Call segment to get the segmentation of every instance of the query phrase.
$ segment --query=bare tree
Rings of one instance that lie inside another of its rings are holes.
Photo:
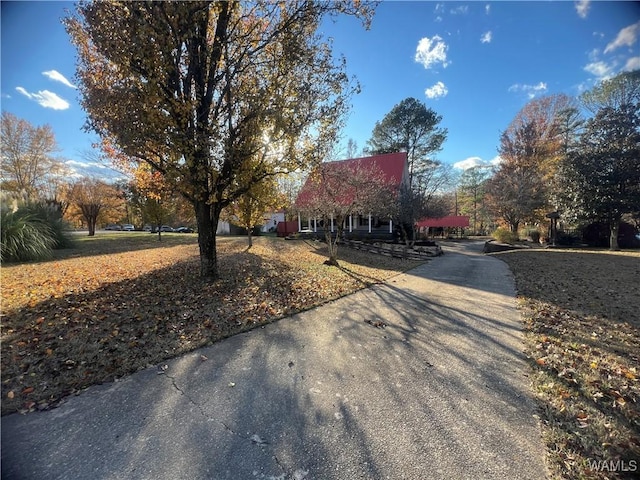
[[[25,120],[21,119],[6,111],[2,113],[0,142],[1,148],[1,167],[0,171],[3,189],[20,192],[24,192],[33,197],[40,197],[40,191],[47,183],[47,179],[58,172],[62,166],[62,162],[56,160],[53,155],[58,149],[53,131],[49,125],[35,127]]]

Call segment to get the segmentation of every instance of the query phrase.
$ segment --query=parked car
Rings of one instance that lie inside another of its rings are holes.
[[[130,224],[126,224],[122,225],[122,230],[125,231],[135,231],[135,229],[134,225]]]
[[[105,230],[121,231],[123,226],[115,224],[110,224],[105,227]]]
[[[160,229],[161,232],[174,232],[174,231],[173,227],[166,225],[162,225]]]
[[[177,228],[176,227],[175,232],[180,233],[194,233],[194,230],[191,228],[183,226],[181,226]]]

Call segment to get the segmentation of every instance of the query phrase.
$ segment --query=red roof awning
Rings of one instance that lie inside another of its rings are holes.
[[[469,227],[469,216],[445,216],[447,217],[435,218],[424,218],[417,222],[417,226],[420,228],[425,227]]]

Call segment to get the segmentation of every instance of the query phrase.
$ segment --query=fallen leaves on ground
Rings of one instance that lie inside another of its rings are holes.
[[[144,238],[129,252],[123,247],[124,235],[98,248],[67,252],[54,261],[2,266],[2,413],[49,409],[68,396],[91,385],[107,382],[232,335],[312,307],[382,281],[420,263],[373,255],[343,248],[340,253],[341,268],[325,267],[326,249],[320,242],[287,241],[270,237],[259,237],[248,251],[246,238],[218,238],[218,250],[221,279],[213,283],[204,283],[198,279],[199,262],[196,236],[182,237],[173,244],[145,248]],[[104,250],[116,253],[99,254]]]
[[[543,436],[547,446],[548,460],[553,478],[617,479],[635,478],[640,467],[640,292],[638,285],[640,274],[640,252],[611,252],[599,250],[533,250],[495,254],[508,264],[515,276],[525,328],[525,349],[533,370],[532,383],[540,405]],[[617,467],[615,471],[601,466],[606,465]]]

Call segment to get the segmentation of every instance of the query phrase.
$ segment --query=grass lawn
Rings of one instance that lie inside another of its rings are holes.
[[[221,280],[210,284],[200,282],[197,235],[165,233],[159,243],[156,235],[140,232],[101,233],[94,237],[77,236],[75,248],[57,251],[52,261],[2,266],[2,329],[1,334],[2,414],[47,409],[58,404],[65,396],[76,393],[88,386],[112,380],[231,335],[320,304],[389,278],[420,263],[378,256],[344,248],[340,250],[341,269],[325,266],[326,249],[322,243],[279,239],[274,237],[256,237],[253,248],[247,250],[247,239],[240,237],[217,237]]]
[[[548,455],[548,463],[554,478],[584,479],[638,478],[640,470],[640,251],[621,251],[548,249],[504,252],[492,255],[508,263],[515,277],[521,310],[524,320],[526,353],[532,368],[532,386],[540,404],[540,418]]]

